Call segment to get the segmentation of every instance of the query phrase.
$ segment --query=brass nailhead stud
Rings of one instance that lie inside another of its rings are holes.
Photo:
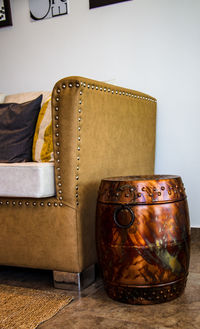
[[[62,87],[64,90],[66,88],[66,84],[63,84]]]
[[[9,201],[6,201],[6,204],[9,205]]]
[[[57,97],[56,99],[57,103],[59,101],[59,97]]]
[[[51,206],[51,203],[49,202],[46,204],[49,206]]]
[[[36,202],[33,202],[33,206],[36,206]]]
[[[54,203],[54,206],[57,207],[59,205],[56,203]]]
[[[12,203],[15,207],[16,203],[14,200]]]
[[[59,93],[62,91],[58,88],[57,91]]]
[[[59,206],[62,207],[64,205],[61,203],[59,203]]]
[[[81,86],[80,85],[77,81],[76,86],[77,88]]]
[[[59,200],[62,200],[64,198],[61,196],[60,195]]]
[[[163,186],[162,185],[161,190],[165,190],[165,187]]]
[[[44,203],[42,202],[41,201],[40,206],[44,206]]]
[[[29,204],[29,202],[25,202],[26,206],[30,205]]]
[[[70,88],[74,87],[73,86],[72,82],[71,84],[70,82],[68,86],[70,87],[68,88]]]
[[[22,203],[20,200],[18,203],[21,207]]]
[[[57,112],[59,110],[58,106],[56,106],[55,109]]]

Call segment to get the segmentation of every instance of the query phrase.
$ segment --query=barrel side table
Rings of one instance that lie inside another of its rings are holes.
[[[104,286],[108,295],[115,300],[131,304],[154,304],[169,301],[179,296],[183,293],[186,284],[189,266],[190,252],[190,221],[185,191],[181,177],[165,175],[155,175],[151,176],[137,176],[108,178],[101,181],[97,203],[96,218],[96,235],[98,259],[103,278]]]

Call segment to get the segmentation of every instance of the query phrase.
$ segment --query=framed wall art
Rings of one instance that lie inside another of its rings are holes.
[[[59,16],[68,14],[68,0],[29,0],[30,16],[33,21],[36,21]]]
[[[10,5],[10,0],[0,0],[0,27],[2,27],[11,26],[12,24],[12,19]]]
[[[132,1],[130,0],[91,0],[89,1],[90,3],[90,9],[94,8],[108,5],[118,3],[128,1]]]

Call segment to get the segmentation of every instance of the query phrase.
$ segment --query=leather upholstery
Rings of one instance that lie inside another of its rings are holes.
[[[98,187],[102,178],[111,176],[153,174],[154,170],[156,118],[156,100],[145,94],[85,78],[70,77],[57,82],[52,93],[53,127],[56,188],[57,194],[56,198],[40,199],[1,199],[0,208],[0,264],[57,270],[59,271],[80,272],[96,261],[95,242],[95,211]]]

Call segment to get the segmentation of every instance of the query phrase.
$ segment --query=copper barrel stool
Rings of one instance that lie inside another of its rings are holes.
[[[190,222],[185,190],[180,176],[154,175],[152,176],[137,176],[108,178],[101,181],[97,205],[96,230],[97,251],[99,263],[103,278],[105,288],[109,296],[117,301],[133,304],[151,304],[169,301],[181,295],[185,287],[188,273],[190,253]]]

